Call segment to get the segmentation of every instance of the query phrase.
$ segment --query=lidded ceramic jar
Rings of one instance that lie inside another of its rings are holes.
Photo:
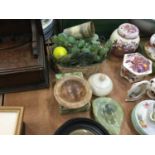
[[[131,82],[136,82],[141,80],[147,75],[151,74],[152,72],[152,61],[148,59],[139,53],[132,53],[130,54],[125,54],[123,59],[123,63],[121,67],[121,70],[120,75],[126,79],[130,82],[133,83]]]
[[[121,25],[116,29],[115,29],[113,33],[111,34],[110,39],[111,40],[113,44],[112,53],[117,56],[119,57],[123,57],[124,54],[131,53],[135,52],[139,45],[140,39],[139,33],[139,29],[134,25],[129,23],[125,23]]]
[[[151,60],[155,61],[155,34],[153,34],[148,42],[146,42],[144,46],[144,50],[146,54]]]

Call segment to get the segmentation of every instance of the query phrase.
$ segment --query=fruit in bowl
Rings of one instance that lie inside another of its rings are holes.
[[[56,64],[60,64],[61,66],[68,67],[87,66],[91,65],[92,64],[101,63],[106,57],[108,53],[111,49],[112,48],[112,44],[110,40],[106,41],[105,44],[102,44],[99,39],[99,36],[96,34],[94,34],[94,36],[90,38],[82,38],[78,39],[72,36],[62,33],[61,33],[51,39],[54,44],[53,46],[54,52],[53,50],[52,54],[55,59]],[[65,48],[67,52],[65,52],[65,50],[61,48],[59,48],[58,52],[55,52],[55,48],[57,48],[58,47],[63,47]]]
[[[68,51],[66,50],[67,49],[61,46],[57,46],[59,47],[54,48],[53,54],[54,58],[58,60],[58,59],[62,58],[62,57],[67,55],[68,53]]]

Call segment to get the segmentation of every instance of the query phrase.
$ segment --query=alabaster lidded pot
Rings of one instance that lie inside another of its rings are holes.
[[[113,33],[111,34],[110,39],[112,41],[113,45],[112,52],[115,56],[122,57],[123,57],[124,54],[131,53],[135,52],[139,45],[140,39],[139,33],[139,29],[134,25],[129,23],[125,23],[121,25],[116,29],[115,29]]]
[[[110,94],[113,88],[113,84],[111,79],[110,79],[108,75],[101,73],[97,73],[92,75],[91,75],[88,80],[89,83],[92,90],[93,95],[98,96],[106,96]]]

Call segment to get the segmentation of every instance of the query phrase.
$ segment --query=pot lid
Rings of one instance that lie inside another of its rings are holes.
[[[148,59],[139,53],[132,53],[130,54],[125,54],[123,60],[123,66],[128,70],[135,75],[139,76],[144,75],[151,74],[152,72],[152,61]]]
[[[60,80],[58,80],[54,88],[54,95],[56,99],[60,105],[70,109],[73,109],[80,108],[86,105],[90,100],[92,96],[92,92],[90,88],[89,83],[85,80],[79,77],[71,76],[67,76],[69,77],[65,77]]]
[[[138,37],[139,35],[139,29],[134,25],[129,23],[125,23],[123,24],[118,27],[118,31],[119,35],[120,35],[124,38],[129,39],[134,39]]]
[[[144,81],[138,82],[133,84],[129,90],[128,91],[127,97],[126,101],[135,101],[141,98],[146,92],[149,86],[149,81],[145,80]]]
[[[143,101],[138,104],[137,105],[134,109],[132,113],[132,121],[135,128],[140,134],[154,135],[155,133],[155,101],[153,100],[145,100]]]
[[[95,99],[92,104],[93,109],[93,113],[96,121],[97,121],[106,128],[109,133],[112,134],[119,134],[124,115],[123,109],[122,108],[118,102],[110,98],[106,97],[101,97],[96,99]]]
[[[69,120],[62,125],[56,130],[55,135],[109,135],[109,134],[105,128],[100,125],[100,124],[95,121],[91,119],[85,118],[75,118],[70,120]]]
[[[96,73],[92,75],[91,75],[88,80],[89,82],[95,86],[95,87],[100,89],[101,87],[101,89],[105,88],[106,89],[112,86],[113,85],[111,80],[106,74],[100,73]]]

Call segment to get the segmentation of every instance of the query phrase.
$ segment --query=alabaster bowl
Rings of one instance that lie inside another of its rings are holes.
[[[54,95],[56,99],[59,104],[60,105],[64,107],[69,109],[73,109],[80,108],[84,106],[88,103],[90,102],[92,96],[92,92],[89,85],[87,81],[81,78],[73,76],[68,76],[70,77],[66,77],[58,81],[57,82],[54,88]]]

